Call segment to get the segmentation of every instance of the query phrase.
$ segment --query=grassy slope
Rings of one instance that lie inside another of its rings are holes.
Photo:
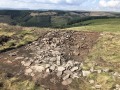
[[[120,31],[120,18],[115,18],[113,19],[101,19],[91,20],[85,21],[81,23],[79,23],[73,24],[76,26],[78,27],[67,28],[70,30],[80,30],[84,31],[82,30],[86,31],[90,31],[88,30],[93,31]],[[83,25],[88,24],[85,26],[78,26],[81,24],[85,24]]]
[[[71,90],[97,90],[93,87],[97,84],[98,85],[102,85],[102,86],[101,90],[113,90],[116,84],[120,85],[120,79],[116,76],[112,75],[115,73],[120,73],[120,19],[100,19],[96,20],[91,20],[83,22],[81,23],[86,24],[90,23],[88,24],[90,25],[77,27],[68,28],[68,30],[91,31],[102,31],[100,36],[96,44],[90,52],[88,56],[85,61],[85,65],[83,67],[84,70],[90,70],[92,66],[95,70],[101,70],[102,72],[103,73],[92,73],[87,77],[83,79],[83,78],[79,80],[74,80],[73,85],[69,87],[73,89]],[[95,81],[94,84],[91,84],[90,85],[89,80],[93,80]],[[104,70],[108,70],[107,72],[103,72],[103,69]],[[80,82],[82,81],[83,83]]]
[[[42,30],[39,28],[33,28],[35,27],[31,28],[23,27],[16,26],[12,26],[5,24],[0,24],[0,38],[1,36],[5,36],[9,37],[9,40],[5,42],[4,41],[1,45],[0,43],[0,52],[8,49],[20,47],[21,46],[31,42],[37,39],[47,31],[47,29],[42,29]]]

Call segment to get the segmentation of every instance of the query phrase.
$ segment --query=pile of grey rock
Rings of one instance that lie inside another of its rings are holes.
[[[91,73],[89,72],[91,71],[81,71],[81,69],[82,63],[75,60],[71,58],[70,54],[67,49],[69,48],[69,43],[64,42],[70,39],[70,35],[65,32],[61,33],[61,35],[56,37],[54,36],[58,34],[54,32],[55,33],[49,32],[45,37],[38,41],[36,41],[26,47],[26,49],[31,50],[33,51],[32,55],[35,57],[31,58],[26,58],[26,61],[22,61],[21,63],[26,67],[25,72],[26,76],[27,75],[35,76],[36,73],[43,73],[43,71],[45,75],[48,74],[48,75],[54,73],[60,78],[62,78],[63,82],[62,83],[63,85],[67,85],[71,83],[73,78],[79,78],[81,75],[86,76]]]

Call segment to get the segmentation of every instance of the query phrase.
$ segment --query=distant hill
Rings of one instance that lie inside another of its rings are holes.
[[[27,26],[45,27],[46,27],[63,28],[71,26],[76,23],[77,23],[88,20],[99,19],[114,18],[118,18],[120,17],[120,13],[110,12],[95,12],[79,11],[64,11],[52,10],[48,10],[44,11],[44,10],[39,11],[23,10],[0,10],[0,23],[6,23],[14,25]]]

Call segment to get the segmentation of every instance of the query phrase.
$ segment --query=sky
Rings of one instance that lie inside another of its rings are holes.
[[[120,12],[120,0],[0,0],[0,8],[4,9],[5,8],[23,9],[29,9],[33,10],[44,9],[61,10],[79,10],[94,11],[111,11]]]

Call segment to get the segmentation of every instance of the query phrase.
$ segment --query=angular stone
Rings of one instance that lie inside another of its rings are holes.
[[[92,72],[94,72],[94,67],[91,67],[90,70]]]
[[[22,61],[21,64],[27,67],[31,65],[31,62],[29,60],[28,62]]]
[[[34,65],[36,66],[31,66],[31,68],[37,72],[41,72],[45,70],[46,69],[42,66],[40,66]]]
[[[58,60],[54,57],[50,58],[51,63],[52,62],[56,62],[54,61]]]
[[[17,52],[12,52],[14,53],[10,53],[9,56],[16,56],[17,54]]]
[[[89,83],[92,84],[96,81],[93,80],[89,80]]]
[[[46,69],[46,73],[50,73],[50,69]]]
[[[112,75],[117,76],[119,76],[119,74],[120,73],[116,72]]]
[[[50,66],[50,64],[46,64],[45,67],[45,68],[49,68]]]
[[[58,51],[52,51],[52,55],[54,56],[62,54]]]
[[[19,60],[24,59],[24,57],[16,57],[15,60]]]
[[[60,61],[61,59],[61,57],[59,56],[57,56],[57,61]]]
[[[98,73],[100,74],[102,71],[101,70],[97,70]]]
[[[25,75],[30,75],[28,74],[32,73],[32,69],[29,68],[25,70]]]
[[[6,61],[8,63],[12,63],[12,61],[8,61],[10,60]]]
[[[58,61],[55,63],[59,66],[62,64],[60,63],[62,62]]]
[[[69,78],[70,76],[70,74],[68,74],[62,78],[64,79],[62,80],[65,80]]]
[[[51,43],[51,47],[55,47],[54,48],[57,46],[56,43]]]
[[[78,61],[74,62],[74,65],[79,65],[80,63],[81,62],[76,62]]]
[[[70,70],[73,72],[79,69],[78,67],[74,67]]]
[[[24,65],[25,63],[25,61],[21,61],[21,64]]]
[[[108,68],[103,69],[104,72],[109,72],[110,69]]]
[[[95,85],[96,90],[97,89],[99,89],[103,86],[99,85]]]
[[[38,64],[43,61],[36,60],[36,61],[33,63]]]
[[[62,83],[62,85],[66,85],[64,86],[71,84],[72,83],[72,79],[69,78],[69,79],[64,80]]]
[[[51,70],[55,70],[56,66],[54,65],[53,64],[50,68]]]
[[[56,64],[59,65],[61,65],[61,60],[60,56],[57,56],[57,60]]]
[[[80,53],[78,50],[76,50],[72,53],[74,53],[74,55],[78,56]]]
[[[73,80],[75,78],[79,78],[78,73],[74,73],[72,76]]]
[[[120,85],[118,84],[114,85],[117,87],[115,88],[120,88]]]
[[[57,72],[57,76],[59,77],[62,76],[63,72],[62,71],[58,71],[60,72]]]
[[[66,65],[66,67],[73,66],[73,62],[72,61],[68,61]]]
[[[65,70],[64,73],[67,74],[72,74],[72,71],[68,70]]]
[[[88,76],[90,73],[90,71],[82,71],[83,76]]]
[[[63,71],[66,69],[64,67],[60,66],[59,68],[58,66],[58,71],[64,72]]]
[[[33,73],[31,73],[32,78],[34,76],[36,75]]]
[[[49,73],[46,73],[41,77],[44,78],[48,77]]]

